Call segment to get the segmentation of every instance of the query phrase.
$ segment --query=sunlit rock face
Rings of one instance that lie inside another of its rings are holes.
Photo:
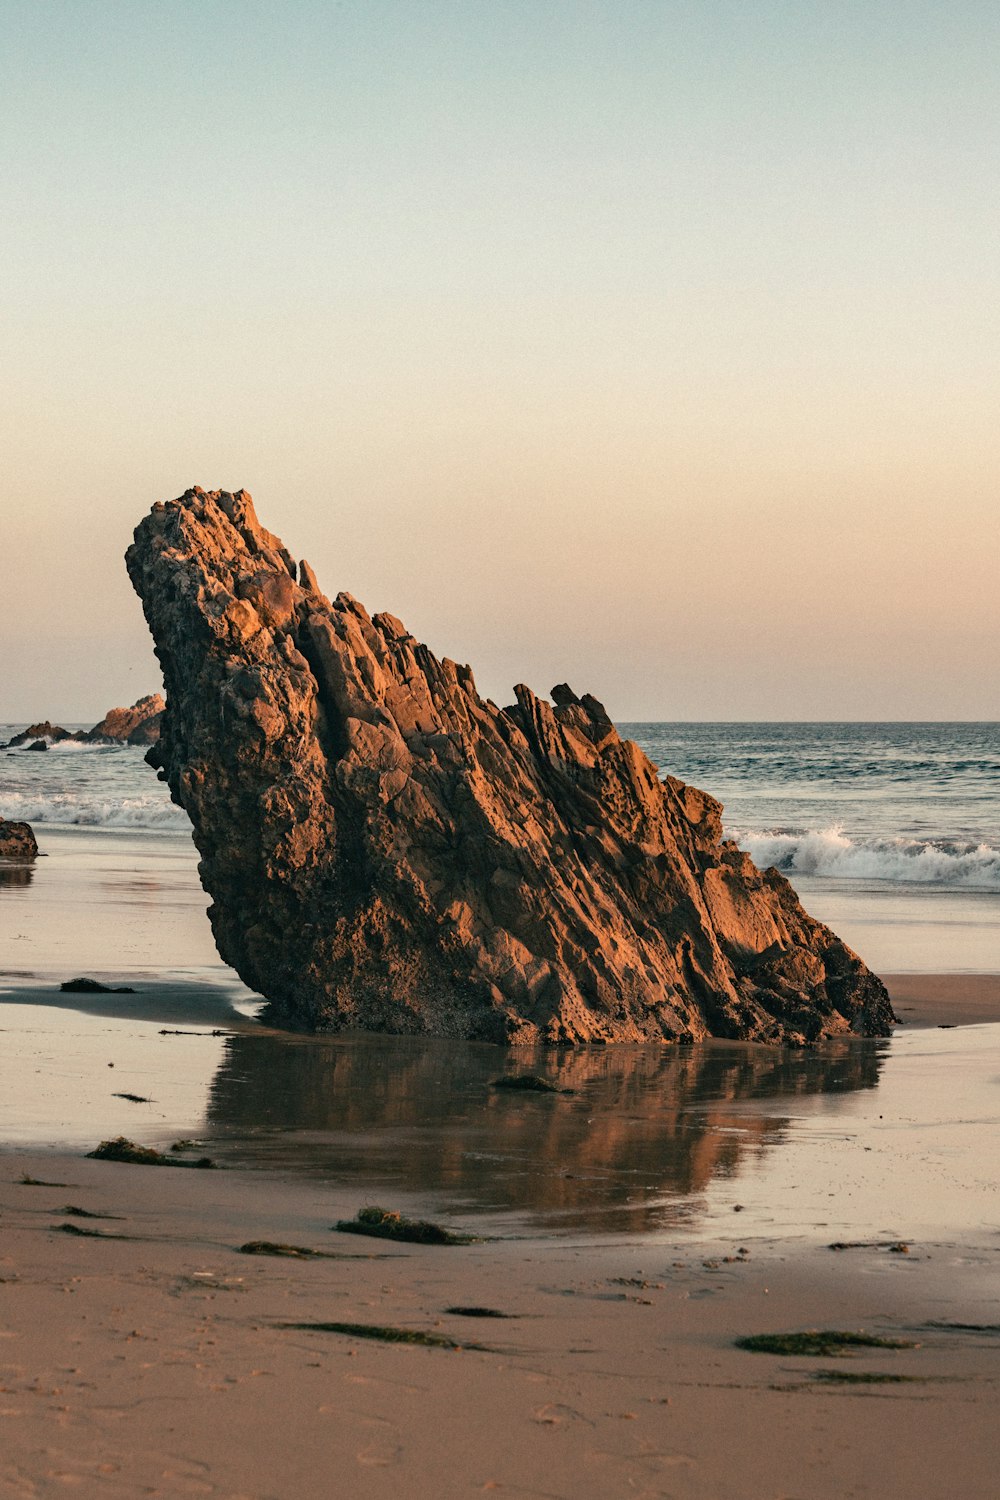
[[[158,738],[165,702],[160,694],[152,694],[141,698],[129,707],[116,707],[108,710],[104,718],[89,731],[85,738],[92,741],[107,741],[137,745],[152,745]]]
[[[148,755],[192,820],[218,950],[286,1025],[461,1036],[514,1044],[693,1040],[713,1035],[780,1043],[845,1033],[885,1034],[893,1017],[884,986],[829,929],[811,919],[777,870],[762,871],[721,833],[720,803],[656,769],[633,742],[622,741],[599,702],[560,686],[549,704],[521,685],[506,709],[478,696],[470,669],[434,655],[389,614],[370,615],[347,593],[328,601],[311,571],[258,523],[249,494],[194,490],[154,510],[138,527],[126,561],[155,641],[168,699],[159,742]]]

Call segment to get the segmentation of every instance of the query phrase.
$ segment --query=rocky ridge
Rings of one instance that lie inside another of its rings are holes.
[[[809,917],[779,871],[762,871],[722,833],[719,802],[655,768],[634,743],[622,740],[599,702],[562,684],[547,703],[521,684],[506,709],[479,697],[470,668],[436,657],[389,614],[371,615],[349,595],[325,598],[310,567],[259,524],[249,494],[193,490],[153,510],[137,529],[126,562],[154,638],[168,699],[159,741],[146,755],[191,818],[218,950],[286,1025],[461,1036],[512,1044],[699,1040],[711,1035],[798,1044],[844,1033],[886,1034],[894,1017],[884,986],[831,930]]]
[[[67,730],[62,726],[45,721],[32,725],[16,734],[1,748],[48,748],[49,744],[71,741],[80,743],[148,745],[155,743],[158,737],[165,703],[161,695],[157,693],[140,698],[130,707],[117,707],[110,709],[101,721],[88,731]]]

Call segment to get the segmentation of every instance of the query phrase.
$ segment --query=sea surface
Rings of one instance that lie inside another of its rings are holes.
[[[359,1202],[381,1197],[511,1233],[704,1233],[741,1208],[741,1237],[887,1234],[1000,1233],[1000,1205],[993,1167],[1000,1140],[1000,1026],[905,1031],[883,1041],[849,1040],[802,1055],[719,1042],[689,1050],[615,1048],[521,1059],[573,1093],[519,1099],[491,1089],[492,1080],[515,1064],[497,1049],[466,1044],[371,1037],[309,1038],[267,1030],[255,1021],[258,1001],[214,952],[188,822],[135,748],[54,746],[46,752],[0,751],[0,816],[31,821],[43,854],[34,867],[0,865],[0,1149],[83,1147],[120,1132],[157,1146],[195,1137],[233,1169],[269,1169],[358,1184]],[[724,805],[724,827],[758,862],[782,868],[812,914],[830,923],[878,972],[1000,972],[1000,724],[646,724],[622,725],[661,768],[714,794]],[[63,997],[57,984],[80,973],[134,987],[134,996]]]

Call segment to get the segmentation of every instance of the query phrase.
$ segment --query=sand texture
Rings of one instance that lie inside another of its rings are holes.
[[[464,1246],[399,1245],[331,1232],[330,1226],[361,1205],[324,1185],[285,1183],[261,1174],[132,1167],[52,1154],[8,1154],[0,1162],[2,1340],[0,1344],[1,1492],[6,1496],[217,1496],[229,1500],[299,1500],[313,1495],[384,1496],[698,1497],[702,1500],[839,1500],[846,1495],[917,1500],[994,1497],[1000,1312],[996,1275],[997,1246],[912,1245],[906,1255],[878,1243],[846,1252],[739,1241],[711,1246],[622,1239],[611,1243],[512,1240]],[[810,1328],[861,1329],[919,1347],[862,1349],[845,1358],[755,1354],[733,1346],[737,1336]],[[288,1325],[362,1323],[421,1332],[467,1347],[422,1347]],[[251,1240],[283,1242],[326,1252],[316,1260],[241,1254],[238,1247]],[[491,1307],[507,1318],[465,1317],[448,1308]],[[69,1206],[114,1218],[70,1216]],[[23,1172],[53,1186],[23,1185]]]

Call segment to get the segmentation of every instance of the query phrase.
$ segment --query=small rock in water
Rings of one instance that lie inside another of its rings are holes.
[[[135,994],[134,987],[124,986],[109,986],[88,977],[78,977],[62,983],[60,987],[61,992],[100,994],[122,993]]]
[[[26,822],[10,821],[0,818],[0,856],[21,860],[32,860],[38,855],[38,845],[31,826]]]

